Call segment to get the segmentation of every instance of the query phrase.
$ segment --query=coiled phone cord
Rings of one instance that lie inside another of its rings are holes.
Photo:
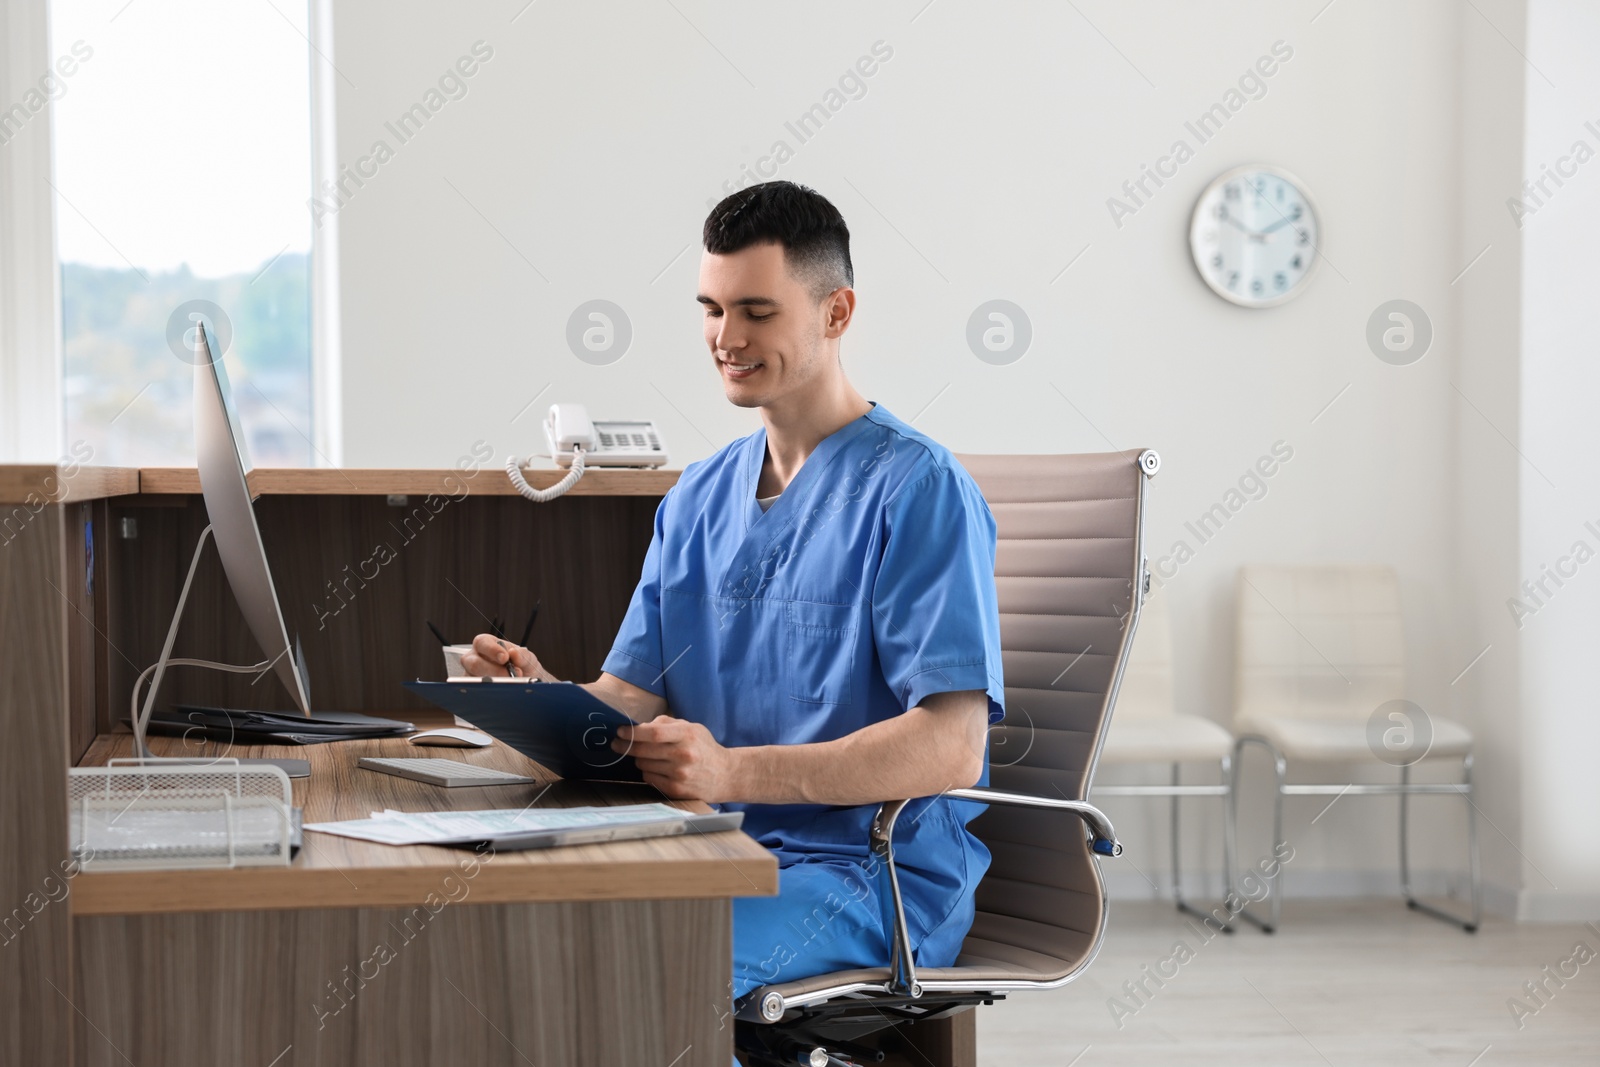
[[[548,502],[564,494],[584,475],[584,450],[580,445],[573,448],[573,457],[570,469],[562,479],[547,489],[540,490],[529,485],[522,473],[518,459],[514,456],[510,457],[506,466],[506,471],[511,483],[521,496],[536,503]]]

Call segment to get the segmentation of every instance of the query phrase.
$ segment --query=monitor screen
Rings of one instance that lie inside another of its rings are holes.
[[[225,575],[251,631],[280,681],[302,714],[310,714],[309,693],[297,644],[290,642],[256,520],[247,481],[249,466],[243,437],[232,400],[221,353],[212,354],[203,322],[195,323],[195,425],[197,464],[202,493]]]

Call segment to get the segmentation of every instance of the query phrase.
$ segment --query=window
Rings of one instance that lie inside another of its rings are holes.
[[[226,362],[251,458],[258,465],[312,466],[311,221],[311,116],[307,6],[284,0],[239,4],[201,0],[53,0],[52,31],[56,212],[63,311],[65,439],[91,443],[98,463],[129,466],[192,465],[192,367],[168,346],[169,320],[186,301],[205,300],[220,306],[232,329]]]

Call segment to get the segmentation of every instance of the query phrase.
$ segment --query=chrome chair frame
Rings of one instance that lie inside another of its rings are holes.
[[[1287,784],[1287,760],[1270,740],[1260,735],[1248,734],[1238,737],[1235,746],[1236,779],[1246,744],[1257,744],[1266,749],[1275,766],[1273,837],[1276,850],[1286,845],[1283,833],[1283,797],[1293,795],[1399,795],[1399,866],[1401,894],[1408,908],[1474,933],[1480,927],[1482,911],[1480,858],[1472,780],[1473,753],[1464,754],[1462,783],[1411,783],[1410,778],[1411,764],[1402,765],[1399,783],[1299,783]],[[1415,795],[1459,795],[1466,801],[1470,882],[1470,916],[1460,916],[1418,900],[1411,891],[1408,849],[1408,797]],[[1266,880],[1269,887],[1269,915],[1265,920],[1244,907],[1238,915],[1270,935],[1280,925],[1282,898],[1281,886],[1282,868],[1280,863]],[[1231,879],[1238,871],[1230,865],[1230,895],[1236,890]],[[1233,797],[1233,819],[1237,819],[1237,787]]]
[[[1171,886],[1176,910],[1210,924],[1218,924],[1221,932],[1231,934],[1235,929],[1231,922],[1242,908],[1235,903],[1241,899],[1234,894],[1233,874],[1235,870],[1236,838],[1233,757],[1225,755],[1220,760],[1220,783],[1216,785],[1181,785],[1181,763],[1171,763],[1171,785],[1139,785],[1097,786],[1093,793],[1098,797],[1170,797],[1171,851]],[[1223,876],[1224,904],[1230,921],[1218,920],[1214,912],[1205,912],[1191,904],[1184,898],[1181,874],[1180,799],[1195,796],[1215,796],[1223,801]]]

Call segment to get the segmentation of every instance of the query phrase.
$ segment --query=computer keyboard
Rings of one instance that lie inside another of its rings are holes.
[[[390,774],[444,787],[458,787],[526,784],[537,782],[534,778],[445,758],[397,758],[361,757],[358,766],[369,770]]]

